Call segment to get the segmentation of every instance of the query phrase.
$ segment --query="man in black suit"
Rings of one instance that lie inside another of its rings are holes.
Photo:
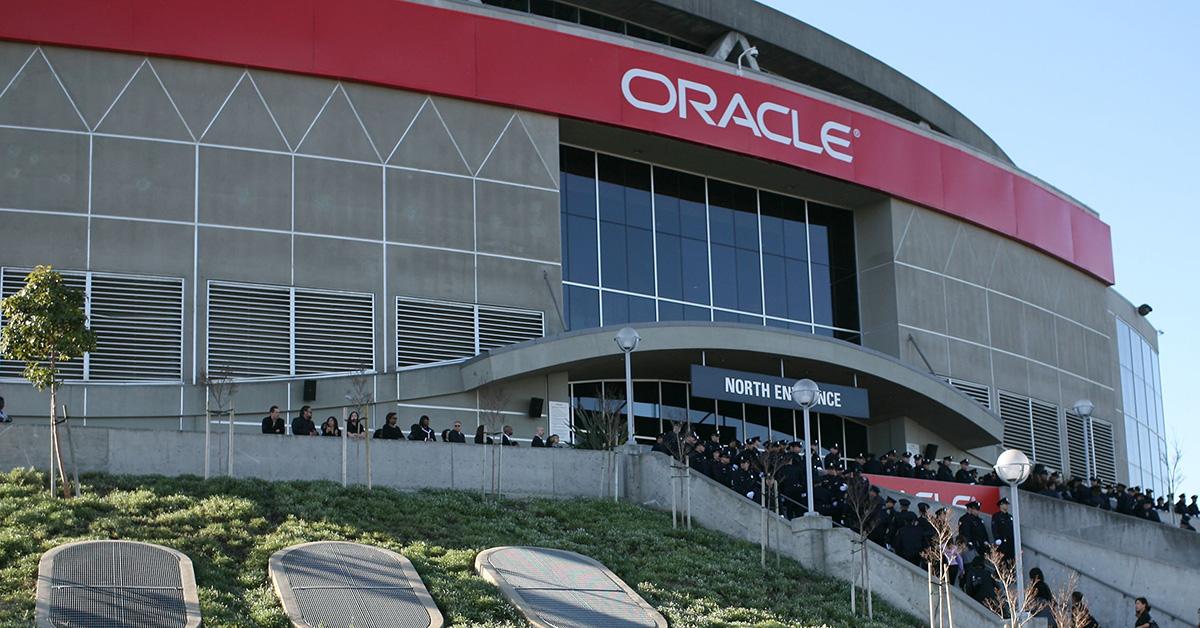
[[[456,443],[466,443],[465,436],[462,431],[462,425],[461,421],[457,420],[453,424],[453,428],[449,430],[445,438],[445,442]]]
[[[545,428],[540,426],[536,428],[535,433],[531,441],[531,447],[538,448],[546,447],[546,445],[543,437],[545,432]]]
[[[284,435],[286,432],[286,425],[283,419],[280,415],[278,406],[272,405],[269,411],[269,415],[263,418],[262,423],[262,434],[271,434]]]
[[[297,417],[292,420],[292,434],[295,436],[315,436],[319,435],[315,425],[312,419],[312,414],[310,406],[306,405],[301,408]]]

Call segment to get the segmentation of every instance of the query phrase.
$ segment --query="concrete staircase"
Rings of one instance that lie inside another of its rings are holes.
[[[1200,534],[1063,500],[1022,491],[1020,497],[1024,569],[1040,567],[1053,591],[1064,585],[1072,572],[1078,574],[1077,590],[1083,593],[1095,618],[1103,626],[1129,625],[1133,618],[1134,598],[1145,596],[1153,606],[1152,614],[1161,628],[1193,628],[1200,624]],[[908,496],[914,502],[928,502],[933,510],[949,504]],[[902,493],[881,488],[883,496],[904,497]],[[990,516],[982,515],[990,535]],[[953,511],[961,515],[965,510],[955,507]]]

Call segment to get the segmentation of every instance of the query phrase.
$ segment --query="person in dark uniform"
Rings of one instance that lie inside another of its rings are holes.
[[[867,473],[864,469],[866,458],[865,454],[860,452],[856,456],[855,458],[847,463],[847,471],[850,473]]]
[[[1196,531],[1195,527],[1190,524],[1191,518],[1189,515],[1183,514],[1180,519],[1180,523],[1179,528],[1190,531]]]
[[[545,428],[539,425],[536,429],[530,445],[533,448],[542,448],[546,447],[543,437],[545,432]]]
[[[503,425],[501,433],[501,446],[518,446],[518,444],[513,437],[513,429],[511,425]]]
[[[493,444],[494,440],[486,434],[485,425],[478,425],[474,438],[474,444]]]
[[[980,516],[981,506],[978,501],[972,501],[967,504],[967,512],[959,518],[959,533],[965,538],[967,550],[982,554],[986,552],[991,543],[985,526]]]
[[[841,466],[842,461],[839,447],[836,443],[830,446],[827,454],[823,460],[823,465],[826,469],[831,466]]]
[[[1158,522],[1162,522],[1157,512],[1154,508],[1154,502],[1150,499],[1144,499],[1141,503],[1141,509],[1138,516],[1149,521]]]
[[[706,444],[702,441],[697,441],[694,445],[691,452],[688,456],[687,462],[690,467],[701,474],[708,475],[707,469],[710,463],[710,457],[707,453],[706,449]]]
[[[930,480],[934,479],[934,472],[930,469],[931,461],[918,456],[914,465],[913,478],[921,480]]]
[[[869,498],[866,514],[866,524],[869,540],[882,547],[886,546],[886,538],[887,526],[889,522],[888,507],[880,494],[880,489],[876,486],[870,486],[868,494]]]
[[[896,553],[902,558],[919,567],[923,564],[921,554],[926,546],[923,533],[915,518],[911,520],[906,519],[902,526],[896,532],[894,545]]]
[[[995,580],[993,568],[986,561],[981,553],[965,565],[961,586],[966,594],[978,602],[987,606],[989,601],[996,599],[999,586]]]
[[[385,424],[376,430],[374,434],[374,439],[400,440],[404,438],[404,434],[401,428],[397,426],[398,418],[396,412],[388,412],[385,417]]]
[[[946,456],[939,462],[937,471],[934,479],[939,481],[954,482],[954,474],[950,467],[952,460],[951,456]]]
[[[736,468],[732,473],[731,488],[736,492],[752,500],[756,500],[760,491],[759,474],[751,469],[751,459],[748,457],[742,457]]]
[[[465,435],[462,430],[462,422],[455,419],[452,429],[448,432],[444,438],[445,442],[466,444]]]
[[[286,425],[283,419],[280,415],[278,406],[272,405],[269,411],[269,415],[263,418],[262,423],[262,434],[271,434],[284,435],[286,432]]]
[[[292,422],[292,434],[295,436],[317,436],[318,432],[312,418],[312,414],[310,406],[305,405],[300,410],[297,416]]]
[[[896,450],[892,449],[885,453],[881,462],[882,468],[883,475],[896,476]]]
[[[880,514],[880,521],[871,535],[871,540],[883,547],[889,547],[896,513],[896,500],[889,496],[884,501],[884,506]]]
[[[1013,518],[1009,511],[1009,502],[1008,498],[1002,498],[997,503],[999,511],[992,515],[991,527],[995,544],[1008,561],[1012,562],[1015,558],[1015,552]]]
[[[1193,494],[1190,498],[1191,501],[1187,507],[1187,515],[1194,517],[1200,516],[1200,505],[1197,501],[1199,496]]]
[[[732,462],[731,453],[728,449],[723,448],[720,453],[720,460],[713,472],[713,479],[724,486],[732,488],[732,478],[734,466]]]
[[[971,467],[968,459],[965,458],[960,461],[960,468],[955,474],[954,480],[959,483],[968,484],[977,484],[977,478],[976,473]]]
[[[870,474],[874,474],[878,475],[883,473],[883,469],[882,465],[873,453],[868,453],[866,461],[863,466],[863,473]]]
[[[426,414],[420,417],[419,422],[412,425],[407,439],[411,441],[432,442],[436,442],[436,436],[433,430],[430,426],[430,419]]]
[[[1158,628],[1150,613],[1151,606],[1145,597],[1139,597],[1135,599],[1135,611],[1136,615],[1135,624],[1135,628]]]
[[[896,468],[895,472],[898,477],[902,477],[909,478],[913,477],[913,473],[914,467],[910,462],[912,455],[910,452],[905,451],[896,464]]]
[[[900,498],[899,503],[900,510],[892,516],[892,526],[888,534],[888,544],[896,547],[896,536],[901,529],[911,523],[915,523],[917,519],[917,515],[908,509],[912,503],[906,498]]]

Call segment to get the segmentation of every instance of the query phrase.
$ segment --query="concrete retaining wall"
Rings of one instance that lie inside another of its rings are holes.
[[[497,448],[471,444],[421,443],[402,441],[371,441],[372,485],[403,489],[423,488],[473,490],[490,487],[493,456],[500,455],[501,481],[505,494],[553,497],[611,497],[611,488],[603,485],[607,456],[604,452],[516,447]],[[203,475],[204,466],[204,434],[193,432],[72,427],[75,453],[80,472],[101,472],[115,474]],[[341,481],[341,439],[322,437],[297,437],[236,433],[234,444],[234,477],[273,480],[318,480]],[[0,429],[0,470],[31,466],[45,471],[49,465],[49,428],[40,426],[12,425]],[[366,441],[347,439],[347,481],[357,484],[366,483]],[[224,476],[227,468],[227,435],[222,431],[211,432],[209,464],[212,477]],[[65,457],[66,447],[65,433],[62,437]]]

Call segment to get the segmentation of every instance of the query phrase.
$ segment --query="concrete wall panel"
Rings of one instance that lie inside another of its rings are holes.
[[[387,240],[394,242],[412,243],[465,250],[473,250],[475,237],[473,182],[467,178],[404,170],[388,169],[387,174]]]
[[[195,147],[179,144],[141,141],[117,138],[98,137],[94,139],[93,154],[95,161],[93,172],[92,208],[94,213],[190,222],[194,219],[195,197],[195,174],[196,160]]]
[[[189,283],[193,267],[194,226],[189,225],[156,223],[98,218],[92,218],[91,261],[93,269],[147,275],[189,278]],[[185,293],[190,293],[190,287],[185,284]]]
[[[295,166],[295,230],[301,232],[381,240],[383,231],[383,168],[326,160],[297,158]]]
[[[285,155],[228,149],[203,147],[200,151],[199,176],[199,218],[201,223],[284,230],[291,230],[291,183],[292,173],[291,158]]]
[[[83,213],[87,212],[88,158],[88,138],[82,135],[10,129],[0,129],[0,172],[0,207]]]

